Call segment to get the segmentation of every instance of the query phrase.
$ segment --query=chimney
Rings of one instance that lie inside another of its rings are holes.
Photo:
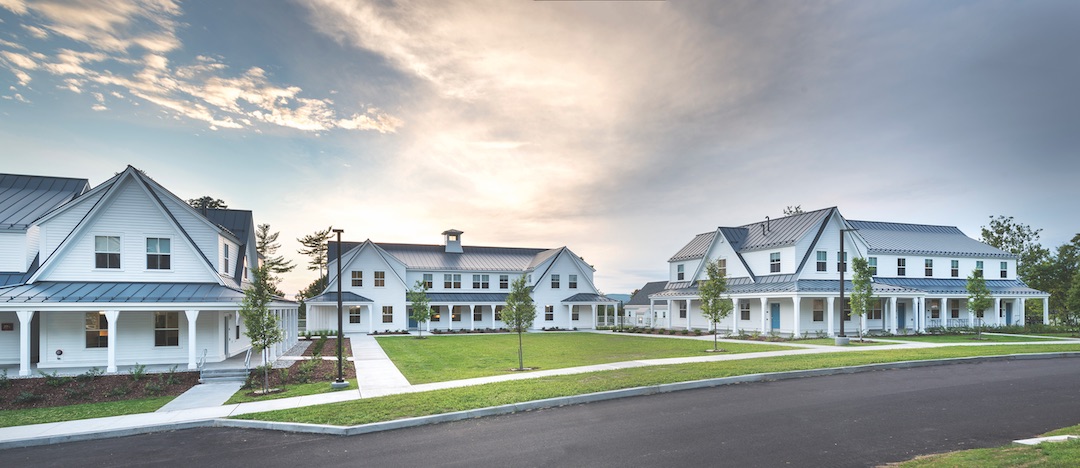
[[[769,216],[766,216],[766,221],[767,231],[770,232],[771,232],[771,221]]]
[[[455,229],[451,229],[443,232],[445,243],[445,253],[463,253],[461,242],[461,235],[463,232]]]

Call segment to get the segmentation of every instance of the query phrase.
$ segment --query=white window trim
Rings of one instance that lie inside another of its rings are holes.
[[[143,249],[144,253],[142,266],[144,272],[155,274],[169,274],[174,271],[173,264],[174,257],[173,248],[175,244],[173,237],[170,235],[156,235],[150,234],[145,236]],[[170,269],[152,269],[146,268],[146,256],[151,253],[146,252],[145,241],[150,239],[168,239],[170,246],[169,258],[170,265]],[[121,266],[123,266],[123,259],[121,259]]]
[[[91,243],[90,270],[96,272],[124,272],[126,269],[126,264],[124,250],[124,242],[125,234],[121,233],[91,233]],[[98,252],[96,248],[96,237],[119,237],[120,249],[119,253],[120,257],[120,268],[97,268],[96,263],[96,255]]]

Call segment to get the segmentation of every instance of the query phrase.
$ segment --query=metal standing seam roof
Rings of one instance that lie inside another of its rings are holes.
[[[699,234],[669,259],[669,262],[679,261],[702,258],[715,239],[716,231]]]
[[[615,303],[621,302],[599,294],[587,293],[578,293],[562,300],[563,303]]]
[[[332,303],[336,304],[337,300],[337,291],[324,293],[305,300],[304,302],[309,304],[316,303]],[[342,291],[342,303],[372,303],[373,301],[365,297],[349,291]]]
[[[1016,256],[973,239],[966,235],[956,227],[852,220],[848,223],[858,229],[859,235],[868,243],[869,253],[904,255],[958,256],[992,258],[1016,258]]]
[[[85,179],[80,179],[24,175],[0,174],[0,229],[17,229],[24,230],[40,217],[59,206],[68,202],[89,190],[89,182]]]
[[[530,270],[560,251],[562,249],[462,246],[463,253],[446,253],[444,245],[382,243],[373,243],[412,270],[455,270],[520,272]],[[342,254],[363,244],[362,242],[342,242]],[[330,242],[328,251],[329,259],[335,259],[337,251],[336,242]]]
[[[722,227],[718,228],[728,240],[736,252],[741,252],[792,245],[796,243],[824,221],[835,207],[765,221],[757,222],[737,227]],[[716,231],[699,234],[668,260],[677,261],[702,258],[715,240]]]
[[[918,290],[930,294],[967,295],[967,279],[935,279],[913,278],[875,278],[875,284],[881,283]],[[986,284],[992,295],[1046,296],[1047,293],[1029,287],[1020,280],[1002,280],[986,279]]]
[[[774,281],[756,283],[747,278],[733,278],[728,281],[728,294],[735,295],[773,293],[839,293],[839,280],[795,280],[793,275],[774,275]],[[916,294],[926,294],[967,295],[966,279],[924,279],[902,278],[875,278],[872,284],[873,295]],[[987,285],[993,295],[1002,296],[1043,296],[1047,293],[1030,288],[1018,280],[986,280]],[[665,289],[649,296],[655,298],[695,296],[699,293],[697,283],[691,285],[687,282],[680,282],[677,288]],[[845,291],[853,290],[853,283],[849,280],[845,280]]]
[[[508,293],[480,293],[465,292],[461,293],[427,293],[427,297],[431,303],[505,303],[508,297]]]
[[[40,282],[32,284],[0,288],[0,303],[90,303],[97,302],[120,303],[156,303],[216,302],[237,305],[245,298],[242,291],[210,283],[144,283],[122,282]]]
[[[648,282],[636,292],[625,305],[649,305],[649,296],[658,292],[663,291],[668,282],[666,281],[657,281],[653,282]]]
[[[248,234],[254,231],[254,225],[252,211],[248,210],[220,209],[207,209],[204,216],[213,223],[235,235],[242,243],[248,242]]]

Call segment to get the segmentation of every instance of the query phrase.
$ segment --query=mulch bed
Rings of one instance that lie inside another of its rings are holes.
[[[336,356],[337,352],[337,338],[327,338],[321,350],[317,349],[320,339],[312,339],[313,343],[303,352],[302,356],[309,357],[314,356],[315,351],[320,351],[319,355],[326,356]],[[351,348],[348,339],[344,339],[343,353],[346,357],[351,356]]]
[[[130,374],[88,376],[86,373],[79,377],[45,378],[41,377],[8,379],[6,384],[0,381],[0,410],[54,407],[77,404],[131,400],[160,396],[175,396],[183,393],[198,383],[198,372],[175,372],[170,377],[166,374],[146,374],[136,382]]]
[[[614,332],[621,333],[646,334],[680,336],[700,336],[711,335],[711,333],[698,331],[688,331],[680,330],[656,328],[655,329],[643,328],[625,328],[620,330],[613,330]]]
[[[295,384],[317,382],[329,382],[337,378],[337,360],[320,360],[307,378],[307,382],[300,382],[303,378],[301,366],[306,361],[297,361],[289,366],[287,374],[288,380],[283,382],[281,369],[272,369],[269,374],[269,388],[278,388]],[[252,370],[249,380],[251,390],[261,390],[263,379],[262,371]],[[347,380],[356,378],[355,363],[346,361],[343,365],[343,376]],[[253,395],[253,392],[247,394]]]

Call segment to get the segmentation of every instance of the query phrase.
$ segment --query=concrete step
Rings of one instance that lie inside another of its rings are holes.
[[[200,374],[200,382],[203,383],[228,382],[246,382],[249,374],[249,371],[245,369],[204,369]]]

